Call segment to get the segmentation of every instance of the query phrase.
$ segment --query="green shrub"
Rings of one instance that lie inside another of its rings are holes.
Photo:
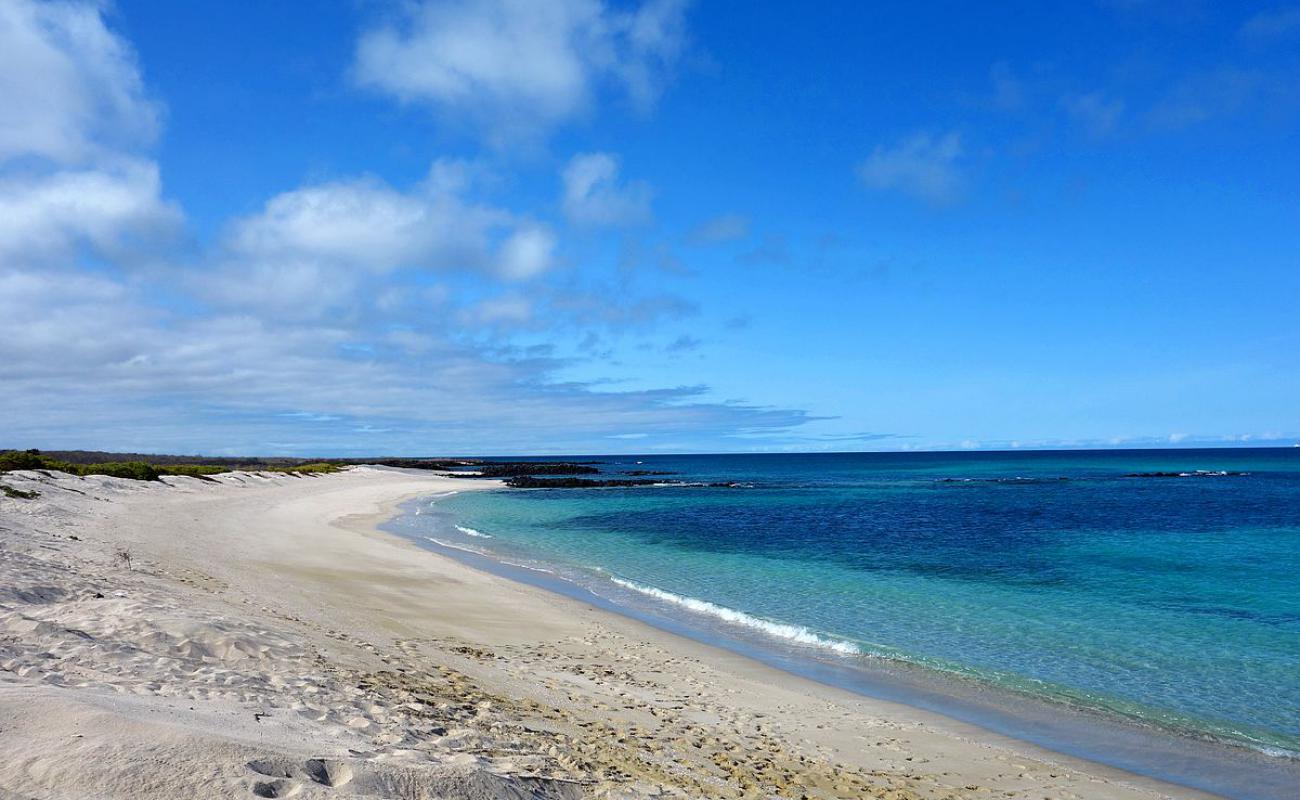
[[[0,473],[16,470],[39,470],[58,471],[80,476],[101,475],[138,480],[155,481],[164,475],[187,476],[210,480],[209,476],[229,472],[235,469],[296,474],[323,474],[339,472],[343,467],[335,463],[317,462],[295,465],[287,464],[274,466],[252,465],[237,467],[202,464],[153,464],[142,461],[111,462],[90,464],[77,464],[56,459],[42,454],[37,450],[0,452]]]
[[[37,451],[8,451],[0,454],[0,472],[16,470],[41,470],[58,471],[80,476],[91,475],[102,475],[139,480],[158,480],[160,474],[156,468],[144,462],[114,462],[84,465],[65,462],[44,456]]]
[[[231,468],[219,466],[196,464],[173,464],[169,465],[153,465],[160,475],[176,475],[202,478],[208,476],[229,472]]]
[[[4,472],[16,470],[31,470],[49,468],[48,463],[53,461],[40,455],[38,451],[31,450],[27,451],[6,451],[0,454],[0,472]]]
[[[341,471],[340,465],[324,462],[310,463],[292,466],[278,467],[267,471],[294,473],[320,473],[324,474],[335,473]]]
[[[22,490],[4,484],[0,484],[0,490],[6,497],[18,499],[33,499],[39,496],[39,492]]]
[[[114,462],[92,465],[71,465],[77,467],[79,475],[103,475],[113,477],[147,481],[157,481],[160,476],[159,470],[152,465],[144,462]]]

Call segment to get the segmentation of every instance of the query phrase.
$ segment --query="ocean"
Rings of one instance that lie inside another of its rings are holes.
[[[1240,798],[1277,798],[1293,791],[1300,757],[1300,448],[962,453],[583,456],[611,478],[649,470],[683,486],[466,492],[412,503],[391,528],[434,549],[846,688],[918,705],[1073,754]]]

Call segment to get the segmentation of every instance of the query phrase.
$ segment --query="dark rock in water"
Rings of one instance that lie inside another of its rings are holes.
[[[454,477],[479,478],[505,478],[524,475],[565,475],[598,473],[600,469],[589,465],[595,462],[495,462],[478,459],[423,459],[384,458],[364,460],[349,463],[362,463],[393,467],[448,472]]]
[[[669,471],[643,470],[624,470],[623,474],[631,476],[662,476],[675,475],[680,473]]]
[[[704,483],[696,483],[680,481],[668,481],[646,478],[608,479],[593,479],[566,477],[562,478],[540,478],[529,476],[517,476],[506,479],[506,486],[513,488],[561,489],[574,488],[637,487],[644,486],[677,487],[738,488],[741,484],[730,482]]]
[[[584,488],[645,486],[663,482],[650,479],[591,479],[567,477],[555,478],[540,478],[524,475],[511,477],[506,480],[506,485],[512,488]]]
[[[478,466],[478,471],[481,477],[497,478],[533,475],[561,475],[596,474],[600,471],[595,467],[573,462],[487,462]]]

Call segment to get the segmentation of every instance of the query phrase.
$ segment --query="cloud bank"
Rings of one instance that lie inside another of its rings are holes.
[[[148,151],[161,132],[162,107],[147,94],[134,50],[105,23],[102,4],[13,1],[0,4],[0,202],[0,405],[6,421],[2,445],[241,453],[403,453],[570,452],[630,430],[644,432],[647,445],[670,435],[721,448],[735,434],[787,430],[807,420],[805,412],[714,401],[702,385],[631,390],[559,377],[578,355],[558,356],[553,345],[516,345],[509,334],[520,329],[562,337],[594,337],[689,314],[694,308],[675,296],[558,277],[562,232],[553,224],[493,199],[477,184],[474,164],[442,159],[413,185],[397,185],[370,175],[346,176],[287,188],[223,225],[211,242],[181,246],[189,237],[184,210],[166,197],[164,176]],[[495,136],[514,136],[522,126],[549,126],[579,114],[610,88],[644,106],[653,102],[684,44],[683,3],[653,1],[626,12],[595,2],[500,2],[425,3],[362,36],[357,56],[356,79],[394,97],[467,116]],[[563,211],[571,224],[596,227],[631,223],[648,215],[648,187],[620,180],[616,156],[592,152],[574,157],[564,172]]]

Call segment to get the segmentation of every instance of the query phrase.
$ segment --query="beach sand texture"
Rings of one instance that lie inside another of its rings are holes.
[[[41,493],[34,499],[0,497],[0,800],[15,798],[642,798],[1112,798],[1201,797],[1205,795],[1057,755],[928,713],[827,688],[577,602],[472,569],[375,529],[406,498],[493,485],[412,472],[360,467],[332,476],[230,473],[207,480],[171,477],[160,483],[30,472],[7,473],[4,484]]]

